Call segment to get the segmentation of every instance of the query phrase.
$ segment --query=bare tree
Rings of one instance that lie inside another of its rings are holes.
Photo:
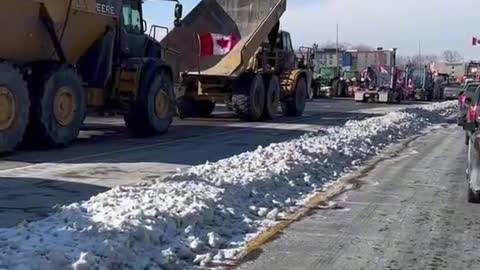
[[[459,62],[462,61],[462,55],[457,51],[449,50],[445,50],[442,55],[444,60],[449,63]]]
[[[410,58],[410,64],[412,64],[419,67],[427,66],[437,61],[439,57],[435,55],[415,55],[411,57]]]
[[[406,66],[412,64],[412,57],[410,56],[404,56],[400,55],[396,57],[396,62],[398,67],[403,68],[408,67]]]
[[[426,56],[422,56],[424,57],[424,61],[426,64],[430,64],[438,61],[439,59],[440,58],[436,55],[424,55]]]

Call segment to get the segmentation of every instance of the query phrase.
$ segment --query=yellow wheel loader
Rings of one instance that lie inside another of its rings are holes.
[[[167,132],[172,120],[174,109],[173,70],[165,61],[166,52],[155,39],[146,34],[146,24],[142,16],[142,0],[3,0],[0,12],[0,23],[4,26],[0,48],[0,152],[12,151],[19,143],[47,148],[65,146],[72,142],[78,135],[87,112],[94,111],[107,111],[125,115],[126,126],[132,135],[145,136]],[[181,5],[177,3],[176,12],[177,22],[181,15]]]

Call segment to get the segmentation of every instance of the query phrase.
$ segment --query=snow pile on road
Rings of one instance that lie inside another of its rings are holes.
[[[138,185],[118,187],[96,196],[85,202],[65,206],[57,213],[41,221],[0,230],[0,269],[194,269],[198,267],[219,265],[235,258],[248,240],[274,223],[311,193],[326,186],[380,152],[386,146],[414,134],[418,134],[425,127],[444,122],[452,112],[455,102],[446,102],[390,113],[384,116],[346,123],[343,127],[334,127],[318,131],[287,142],[277,143],[213,163],[196,166],[168,178]]]

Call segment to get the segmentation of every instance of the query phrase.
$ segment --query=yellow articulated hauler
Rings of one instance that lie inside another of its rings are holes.
[[[146,34],[147,27],[142,14],[142,0],[2,0],[2,7],[0,11],[0,22],[3,26],[0,47],[0,152],[11,151],[21,142],[27,145],[35,145],[48,148],[69,145],[78,135],[87,111],[108,111],[124,115],[126,126],[132,135],[145,136],[167,132],[172,120],[174,109],[173,72],[171,66],[165,62],[165,51],[158,41]],[[177,4],[175,15],[178,21],[181,17],[182,6]]]
[[[311,72],[299,62],[293,49],[290,33],[280,30],[280,19],[287,7],[287,0],[203,0],[183,19],[182,26],[173,30],[162,42],[170,45],[182,55],[179,65],[183,72],[177,102],[180,117],[207,116],[213,111],[216,103],[224,103],[242,119],[250,121],[256,121],[273,118],[277,115],[277,110],[280,106],[284,115],[291,116],[302,116],[311,84]],[[228,53],[221,55],[199,56],[201,44],[195,36],[208,33],[234,37],[238,42]]]

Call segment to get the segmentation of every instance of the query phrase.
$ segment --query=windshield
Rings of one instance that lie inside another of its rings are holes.
[[[470,84],[466,87],[466,92],[469,93],[474,93],[478,87],[480,85],[478,84],[472,84],[474,83]]]
[[[424,83],[425,75],[425,70],[423,69],[416,69],[412,71],[412,77],[413,83],[416,88],[422,88]]]
[[[456,82],[449,82],[447,86],[450,88],[461,88],[462,86],[460,83]]]
[[[322,68],[320,71],[320,76],[324,78],[334,78],[336,75],[335,69],[333,68]]]
[[[137,2],[133,2],[131,3],[126,1],[123,5],[122,10],[122,19],[123,27],[127,32],[132,33],[140,33],[142,30],[142,23],[140,9]]]
[[[344,78],[347,79],[351,79],[356,78],[357,74],[357,72],[351,71],[347,71],[345,72],[344,73]]]

